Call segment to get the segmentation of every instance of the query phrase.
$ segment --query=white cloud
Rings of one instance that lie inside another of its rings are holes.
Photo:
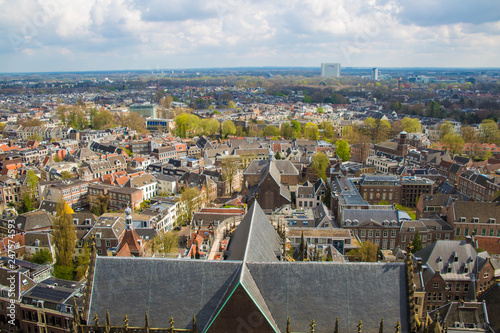
[[[468,66],[498,66],[497,56],[500,46],[500,2],[484,0],[469,3],[462,0],[424,1],[394,0],[337,0],[333,1],[319,0],[215,0],[211,1],[193,0],[178,1],[168,0],[32,0],[9,1],[1,0],[0,34],[7,37],[0,40],[0,56],[14,71],[33,70],[32,66],[40,66],[39,70],[57,70],[59,66],[68,66],[75,70],[127,68],[142,68],[144,63],[153,63],[161,67],[258,66],[269,65],[311,66],[326,61],[338,61],[350,66],[445,66],[449,64]],[[477,58],[477,52],[485,56]]]

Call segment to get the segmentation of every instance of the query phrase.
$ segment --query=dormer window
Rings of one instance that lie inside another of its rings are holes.
[[[473,223],[479,223],[479,218],[477,217],[473,217]]]
[[[451,265],[447,267],[447,273],[451,273],[452,271],[452,266]]]
[[[460,222],[465,223],[466,221],[466,217],[460,217]]]
[[[489,218],[489,223],[496,223],[496,218]]]

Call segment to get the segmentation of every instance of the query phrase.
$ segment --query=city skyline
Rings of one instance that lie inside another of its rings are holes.
[[[486,0],[473,2],[444,0],[438,3],[385,0],[364,2],[343,0],[334,2],[314,1],[265,3],[255,0],[239,2],[231,0],[173,2],[152,0],[144,1],[110,0],[83,1],[49,0],[26,0],[13,3],[2,1],[0,55],[0,72],[94,71],[140,69],[144,70],[231,67],[320,67],[321,63],[340,63],[342,67],[499,67],[497,54],[500,50],[500,3]]]

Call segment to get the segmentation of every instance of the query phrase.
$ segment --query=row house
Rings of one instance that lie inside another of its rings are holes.
[[[21,291],[10,299],[6,289],[0,297],[0,329],[8,331],[14,329],[20,332],[47,332],[60,333],[71,332],[73,321],[73,305],[75,299],[78,307],[83,307],[83,283],[74,282],[51,278],[38,283],[17,270],[14,274],[16,289]],[[10,324],[8,315],[10,309],[7,306],[13,303],[15,307],[13,313],[15,314],[14,325]],[[4,275],[0,272],[0,276]]]
[[[19,180],[11,178],[3,174],[0,178],[0,204],[7,205],[12,204],[16,204],[22,200],[24,195],[25,191],[23,191],[23,187]]]
[[[111,256],[113,249],[116,249],[123,237],[126,227],[126,222],[124,217],[111,215],[109,216],[100,217],[89,232],[84,237],[84,241],[91,242],[95,236],[95,244],[98,255]]]
[[[447,215],[447,221],[454,229],[455,238],[462,238],[475,235],[488,236],[500,236],[500,224],[498,220],[500,217],[500,203],[496,202],[495,203],[467,201],[467,202],[454,201],[448,210]]]
[[[425,294],[423,301],[423,310],[430,311],[439,308],[451,301],[468,300],[472,300],[483,293],[489,287],[494,284],[494,269],[489,258],[479,256],[473,246],[467,241],[441,240],[435,242],[419,251],[414,254],[414,261],[416,264],[416,279],[421,281],[423,290]]]
[[[400,204],[401,202],[402,194],[401,185],[397,176],[364,175],[363,176],[359,184],[359,194],[370,204],[376,204],[382,201],[384,201],[390,204]]]
[[[108,155],[106,154],[121,154],[123,153],[123,149],[119,147],[109,143],[105,144],[94,141],[89,145],[89,149],[96,153]]]
[[[80,178],[86,181],[89,181],[100,178],[106,175],[115,173],[121,171],[125,171],[127,168],[127,163],[122,155],[108,155],[105,160],[95,161],[83,162],[82,166],[80,170]]]
[[[298,185],[296,189],[296,208],[305,208],[307,207],[312,208],[317,206],[321,204],[328,190],[326,184],[322,179],[318,179],[314,184],[308,181],[303,185]]]
[[[373,167],[376,172],[390,174],[395,173],[399,166],[399,162],[398,160],[394,160],[384,156],[375,155],[373,156],[369,156],[366,160],[366,164]]]
[[[217,196],[221,197],[224,196],[231,196],[233,192],[240,190],[242,185],[243,180],[242,173],[240,169],[236,169],[232,176],[232,180],[229,180],[228,177],[224,177],[223,170],[219,169],[204,169],[202,173],[210,177],[217,185]]]
[[[435,214],[444,218],[447,214],[448,209],[451,205],[453,201],[467,201],[463,195],[457,194],[428,194],[420,196],[416,206],[416,219],[424,218]]]
[[[428,195],[433,193],[434,187],[434,182],[426,178],[417,177],[413,176],[407,177],[401,177],[401,185],[402,189],[401,194],[401,204],[406,207],[415,207],[419,198],[423,195]]]
[[[93,208],[98,202],[99,196],[109,196],[108,210],[115,210],[119,211],[129,207],[133,209],[138,209],[143,200],[142,194],[144,193],[140,189],[124,187],[115,186],[104,184],[89,184],[88,199],[90,208]]]
[[[152,151],[152,155],[161,163],[165,163],[169,161],[169,159],[178,157],[176,148],[172,146],[167,146],[169,147],[163,147],[157,148]]]
[[[38,149],[25,149],[27,150],[20,151],[19,154],[21,156],[23,163],[30,164],[35,163],[41,160],[44,155],[42,155]]]
[[[444,160],[439,163],[438,170],[440,174],[441,174],[450,180],[450,183],[454,184],[458,186],[459,186],[460,176],[466,169],[467,167],[464,165],[459,164],[452,161],[446,161]]]
[[[159,233],[164,233],[172,230],[177,220],[177,213],[180,209],[180,202],[178,198],[172,197],[162,197],[159,196],[151,198],[151,206],[139,214],[143,214],[153,216],[156,218],[155,224],[154,226]]]
[[[144,173],[146,174],[141,174],[130,178],[130,179],[125,186],[126,187],[137,189],[141,190],[143,194],[143,200],[149,200],[153,197],[157,195],[157,186],[158,182],[150,173]]]
[[[88,206],[88,190],[89,184],[87,181],[75,179],[68,179],[66,180],[61,180],[45,182],[39,182],[38,187],[39,197],[57,203],[63,200],[73,209]]]
[[[64,139],[68,138],[71,128],[59,127],[51,127],[38,126],[34,127],[23,127],[19,128],[16,132],[16,137],[25,141],[29,140],[30,137],[34,136],[38,136],[42,138],[42,140],[47,141]]]
[[[128,143],[127,147],[132,153],[138,155],[136,154],[148,155],[152,152],[151,145],[151,141],[141,140],[143,141],[135,141]]]
[[[390,209],[379,209],[375,210],[367,209],[344,209],[339,223],[341,227],[351,230],[362,242],[369,241],[375,244],[381,249],[394,249],[398,244],[398,235],[402,222],[411,220],[407,213],[401,211]]]
[[[500,192],[500,181],[499,177],[485,175],[473,170],[467,170],[462,173],[459,178],[460,180],[458,184],[458,190],[462,193],[477,201],[489,201],[494,199],[496,193]]]
[[[209,201],[214,201],[217,197],[217,185],[208,175],[195,173],[196,172],[186,172],[181,176],[177,182],[177,186],[179,191],[185,188],[198,188],[203,193],[202,198],[206,198]]]
[[[404,221],[401,225],[399,232],[399,236],[397,244],[401,249],[406,249],[413,241],[417,230],[423,247],[427,246],[438,240],[449,240],[453,238],[453,228],[438,216],[434,215],[427,218],[413,221]]]

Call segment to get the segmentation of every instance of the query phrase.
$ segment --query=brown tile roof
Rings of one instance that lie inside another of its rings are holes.
[[[476,247],[481,248],[488,252],[490,254],[500,254],[500,237],[481,236],[477,236],[476,235],[475,240]]]

